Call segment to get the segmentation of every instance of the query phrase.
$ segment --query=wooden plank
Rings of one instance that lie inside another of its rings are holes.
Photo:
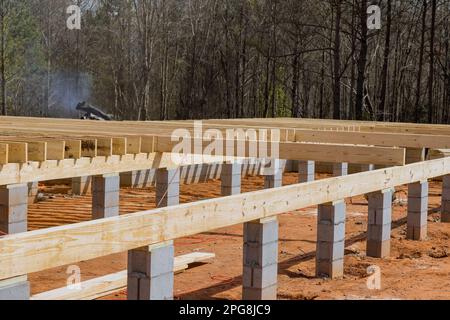
[[[401,148],[376,147],[364,146],[342,145],[302,143],[280,143],[280,159],[303,160],[310,160],[339,163],[340,162],[348,162],[358,164],[398,165],[402,165],[405,164],[405,149]]]
[[[66,287],[59,288],[54,290],[44,292],[32,296],[30,300],[91,300],[99,298],[124,289],[127,287],[127,270],[126,270],[85,281],[80,283],[81,289],[79,290],[70,289]],[[175,257],[174,262],[174,272],[176,273],[188,269],[190,264],[206,262],[216,256],[212,253],[195,252],[193,253]]]
[[[112,138],[112,154],[115,155],[123,155],[127,154],[127,138]]]
[[[364,132],[325,131],[309,130],[302,129],[298,130],[297,128],[295,135],[295,141],[302,142],[329,143],[341,143],[365,145],[386,146],[391,146],[415,148],[450,148],[450,136],[442,135],[401,134],[388,133]]]
[[[19,164],[28,162],[28,146],[26,143],[22,143],[8,142],[8,163],[19,163]]]
[[[77,159],[81,158],[82,154],[82,141],[80,140],[65,140],[65,149],[64,158],[67,159]]]
[[[97,140],[95,139],[83,139],[81,142],[81,156],[84,157],[89,157],[93,158],[97,156]]]
[[[140,136],[136,136],[130,137],[132,136],[128,137],[127,138],[127,153],[132,154],[137,154],[141,153],[141,149],[142,139]]]
[[[291,160],[309,160],[335,162],[349,162],[357,164],[399,165],[405,164],[405,149],[401,148],[378,147],[328,144],[320,144],[293,142],[279,142],[279,158]],[[271,146],[264,144],[268,149],[260,148],[261,144],[256,141],[253,142],[255,155],[250,154],[250,149],[251,144],[249,141],[235,140],[224,140],[216,139],[221,142],[222,150],[218,150],[214,155],[222,155],[246,157],[252,156],[258,158],[273,157],[270,153]],[[179,141],[172,141],[170,137],[157,136],[156,152],[173,152],[175,146],[179,144]],[[194,143],[194,139],[187,139],[186,145],[190,145],[190,152],[194,154],[200,154],[205,153],[206,147],[212,142],[206,141],[202,141],[203,148],[195,148]],[[239,143],[245,143],[245,147],[239,153],[238,150]],[[227,147],[234,145],[233,149]]]
[[[0,279],[13,277],[108,255],[176,239],[255,220],[267,218],[302,208],[365,194],[402,185],[450,174],[450,158],[444,158],[409,165],[320,180],[277,188],[264,190],[226,197],[201,201],[98,220],[11,235],[0,238]]]
[[[99,157],[91,158],[83,157],[77,160],[73,159],[67,159],[59,161],[50,160],[43,162],[26,162],[22,164],[15,161],[17,163],[9,163],[0,167],[0,186],[9,184],[26,183],[36,181],[43,181],[105,174],[113,172],[116,173],[154,169],[163,168],[171,168],[179,166],[173,162],[171,154],[146,154],[143,153],[135,155],[130,154],[123,156]],[[185,165],[216,163],[224,161],[232,161],[234,158],[212,157],[200,157],[189,157],[186,161]]]
[[[113,139],[111,138],[97,138],[97,156],[101,156],[108,157],[112,155],[113,153]]]
[[[8,144],[4,143],[0,143],[0,165],[3,165],[8,163],[8,153],[9,147],[8,149]]]
[[[47,159],[50,160],[61,160],[65,159],[65,141],[51,140],[50,140],[46,142],[47,144]]]
[[[46,161],[47,159],[47,142],[43,142],[29,141],[31,142],[27,142],[28,146],[28,160],[31,161]]]
[[[155,146],[156,140],[156,138],[152,136],[145,136],[141,137],[141,152],[146,153],[154,153],[156,148]]]

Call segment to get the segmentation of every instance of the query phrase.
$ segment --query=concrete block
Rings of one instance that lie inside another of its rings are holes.
[[[157,207],[165,207],[179,204],[180,182],[180,169],[178,168],[176,169],[158,169],[156,172],[156,201]]]
[[[98,206],[94,206],[93,208],[92,206],[92,220],[96,220],[106,218],[116,217],[119,216],[119,207],[116,207],[106,208]]]
[[[113,207],[119,207],[120,200],[120,196],[118,191],[108,192],[97,192],[97,191],[92,193],[93,201],[93,205],[96,206],[108,208]]]
[[[267,189],[275,188],[279,188],[282,187],[282,179],[278,177],[272,176],[265,176],[264,188]]]
[[[316,256],[317,260],[332,261],[343,259],[345,251],[345,240],[341,240],[341,241],[332,242],[324,241],[318,241],[316,245]]]
[[[156,170],[156,182],[157,184],[168,185],[178,183],[179,185],[180,179],[180,170],[179,168],[173,169],[169,169],[164,168]]]
[[[450,188],[443,188],[442,191],[442,201],[450,201]]]
[[[331,203],[323,204],[318,206],[317,233],[316,256],[316,274],[319,276],[327,276],[333,278],[342,276],[343,272],[343,261],[345,250],[345,214],[346,208],[345,201],[343,200]]]
[[[271,286],[263,288],[244,288],[243,293],[242,299],[245,300],[276,300],[277,298],[277,284]]]
[[[428,210],[428,197],[419,198],[413,197],[408,197],[408,211],[410,212],[414,212],[418,213],[423,212],[427,212]]]
[[[379,258],[385,258],[390,256],[390,239],[388,240],[383,241],[373,240],[368,240],[367,243],[366,255],[370,257]]]
[[[92,177],[92,219],[99,219],[113,217],[119,215],[120,195],[120,176],[117,174],[111,174],[105,175]]]
[[[75,195],[85,195],[90,193],[91,191],[92,182],[92,178],[89,176],[85,177],[76,177],[72,178],[72,193]]]
[[[30,296],[30,283],[27,281],[21,281],[16,283],[12,283],[5,286],[2,286],[2,281],[0,281],[0,301],[10,300],[29,300]]]
[[[370,240],[385,241],[390,239],[391,237],[391,224],[390,222],[388,223],[383,225],[369,224],[368,227],[367,239]]]
[[[244,224],[244,243],[252,242],[257,243],[262,245],[278,241],[279,237],[279,229],[278,220],[274,219],[263,223],[255,222],[249,222]]]
[[[28,204],[32,204],[36,202],[38,193],[39,193],[39,183],[37,182],[30,182],[26,185],[28,185]]]
[[[264,245],[253,243],[245,243],[243,249],[244,254],[243,258],[244,266],[253,267],[258,267],[263,268],[270,265],[277,263],[278,259],[278,242],[272,242]]]
[[[422,240],[426,239],[427,231],[428,205],[428,182],[425,181],[408,185],[408,205],[407,228],[407,238],[413,240]]]
[[[9,221],[9,223],[13,223],[22,221],[27,220],[27,213],[28,205],[26,204],[22,204],[13,206],[8,207],[7,205],[0,205],[0,221]]]
[[[15,185],[9,185],[0,187],[0,204],[11,207],[24,204],[28,204],[28,184],[17,184]]]
[[[25,220],[26,221],[22,221],[11,223],[6,222],[8,221],[0,221],[0,231],[1,231],[7,234],[15,234],[20,233],[27,232],[27,221]]]
[[[222,164],[222,168],[221,175],[224,176],[232,176],[236,175],[240,176],[242,173],[243,168],[242,170],[243,165],[242,164],[237,162],[232,162],[234,163],[226,163]]]
[[[415,227],[420,226],[426,226],[427,224],[427,215],[423,212],[408,212],[407,221],[407,226]]]
[[[345,222],[346,214],[346,204],[344,200],[339,200],[341,201],[337,201],[330,203],[318,205],[318,223],[328,222],[331,224],[337,224]]]
[[[368,209],[369,211],[374,210],[390,208],[392,207],[392,198],[393,190],[391,189],[387,189],[379,192],[375,192],[368,194]]]
[[[449,223],[450,221],[450,175],[445,175],[443,178],[442,186],[442,190],[441,211],[441,222],[445,223]]]
[[[382,225],[387,223],[389,222],[390,223],[392,219],[392,209],[390,208],[387,208],[383,209],[373,209],[368,211],[368,224],[378,225]]]
[[[120,175],[118,174],[107,174],[103,175],[97,176],[92,177],[92,192],[116,192],[120,191]]]
[[[169,242],[164,244],[136,249],[128,252],[128,300],[173,300],[173,289],[174,275],[173,271],[174,265],[174,251],[173,242]]]
[[[361,164],[361,172],[371,171],[375,170],[375,165],[371,164]]]
[[[299,183],[302,183],[311,182],[315,180],[315,161],[300,161],[299,159],[298,164]]]
[[[427,225],[423,226],[409,226],[408,224],[407,231],[407,239],[420,241],[425,240],[426,240],[427,236]]]
[[[368,195],[368,228],[367,233],[366,254],[371,257],[384,258],[390,256],[390,242],[391,234],[392,212],[392,188],[378,192],[372,193]]]
[[[344,176],[348,175],[348,163],[333,163],[333,176],[337,177],[340,176]]]
[[[328,277],[332,279],[335,279],[342,278],[344,274],[344,261],[345,260],[341,259],[340,260],[330,261],[332,262],[325,260],[316,260],[316,276],[319,277]]]
[[[11,185],[0,187],[0,231],[9,234],[19,233],[27,231],[27,221],[28,199],[28,188],[27,184],[21,184],[17,185]]]
[[[324,223],[319,223],[318,225],[317,238],[318,241],[335,242],[341,241],[345,239],[345,223],[343,222],[340,223],[335,225],[336,224],[331,224],[328,222]]]
[[[269,265],[262,267],[256,267],[244,266],[243,273],[244,273],[243,278],[243,288],[263,288],[278,284],[277,283],[278,264],[277,263]]]
[[[418,198],[427,197],[429,192],[428,183],[426,180],[425,182],[421,182],[413,183],[408,185],[408,197],[416,197]]]
[[[173,272],[165,274],[155,277],[146,277],[142,279],[139,284],[139,300],[173,300],[173,291],[174,273]]]
[[[276,289],[278,269],[278,222],[275,218],[270,220],[254,222],[244,224],[243,268],[243,299],[250,299],[251,297],[260,298],[264,296],[272,299],[276,299]],[[271,294],[264,293],[268,287],[275,287],[275,291],[271,289],[267,291]]]
[[[242,165],[239,163],[226,163],[222,165],[221,178],[221,192],[222,196],[228,196],[242,193],[241,192],[241,183]]]
[[[241,193],[241,187],[239,186],[230,187],[222,185],[221,188],[221,195],[224,196],[229,196],[239,194]]]

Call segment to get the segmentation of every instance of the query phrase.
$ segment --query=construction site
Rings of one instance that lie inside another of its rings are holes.
[[[450,299],[450,128],[440,125],[288,118],[187,121],[100,121],[36,118],[0,117],[0,300],[212,300],[269,300]],[[188,139],[183,150],[178,147],[182,138]],[[201,123],[202,133],[195,132]]]

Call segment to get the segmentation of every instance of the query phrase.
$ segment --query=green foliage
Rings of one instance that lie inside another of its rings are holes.
[[[25,77],[27,73],[36,72],[42,64],[43,60],[43,53],[40,41],[40,35],[37,23],[36,18],[32,13],[29,4],[25,1],[14,1],[10,3],[8,13],[5,17],[5,67],[6,79],[9,81]]]

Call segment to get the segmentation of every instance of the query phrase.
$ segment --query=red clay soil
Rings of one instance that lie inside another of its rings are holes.
[[[365,257],[365,232],[367,228],[367,202],[363,196],[347,200],[348,215],[346,233],[345,277],[339,280],[315,278],[316,207],[312,207],[284,214],[280,218],[279,267],[279,299],[450,299],[450,224],[439,223],[439,212],[441,189],[440,182],[430,182],[430,191],[428,240],[421,242],[405,240],[406,218],[406,187],[397,188],[397,199],[394,204],[391,257],[385,260]],[[242,224],[176,240],[175,245],[177,255],[198,251],[216,253],[216,258],[210,263],[195,267],[175,276],[175,299],[241,299],[242,253]],[[69,186],[41,186],[40,190],[49,198],[29,207],[29,226],[30,230],[90,220],[90,196],[72,197]],[[79,263],[82,273],[82,281],[126,269],[126,252]],[[121,215],[154,208],[154,188],[141,189],[121,189]],[[66,266],[32,274],[29,276],[34,294],[66,285]],[[220,181],[181,186],[181,203],[190,202],[220,196]],[[366,284],[368,278],[367,267],[375,265],[381,268],[381,290],[369,290]],[[263,177],[247,177],[242,182],[243,192],[263,189]],[[288,173],[284,177],[284,185],[296,183],[297,175]],[[126,299],[126,290],[103,299]]]

